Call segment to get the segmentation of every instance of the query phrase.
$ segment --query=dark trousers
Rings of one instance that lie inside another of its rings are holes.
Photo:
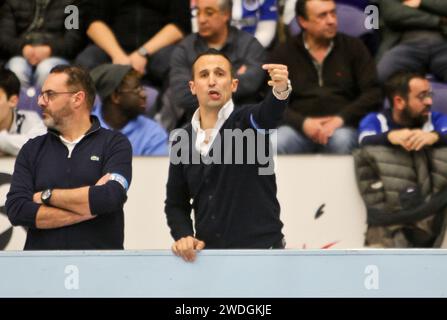
[[[409,71],[425,73],[430,73],[445,83],[447,80],[447,42],[442,42],[434,44],[412,43],[404,43],[397,45],[388,51],[384,53],[377,66],[379,79],[382,84],[393,74],[398,71]]]

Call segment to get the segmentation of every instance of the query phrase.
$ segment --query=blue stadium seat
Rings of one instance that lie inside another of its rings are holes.
[[[430,81],[434,94],[433,101],[432,110],[434,111],[441,112],[447,114],[447,84],[439,82],[434,81]]]
[[[336,3],[339,4],[341,3],[346,4],[357,7],[360,9],[364,9],[365,8],[369,5],[369,1],[367,0],[336,0]]]
[[[35,111],[39,113],[39,115],[42,115],[42,109],[38,106],[37,101],[38,103],[38,96],[40,93],[40,89],[34,88],[35,87],[31,87],[27,89],[21,88],[20,92],[19,101],[17,108],[20,110],[30,110]]]

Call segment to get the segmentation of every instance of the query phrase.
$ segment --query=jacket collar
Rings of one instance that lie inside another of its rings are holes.
[[[97,117],[93,115],[91,115],[90,118],[92,124],[88,131],[85,133],[84,137],[88,136],[93,133],[99,130],[101,127],[100,123]],[[54,129],[50,128],[48,128],[48,132],[55,136],[57,136],[59,139],[60,133],[60,132]]]

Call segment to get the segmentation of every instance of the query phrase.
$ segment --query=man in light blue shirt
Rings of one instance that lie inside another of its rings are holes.
[[[140,76],[131,66],[125,65],[104,64],[92,70],[91,75],[93,79],[102,103],[96,106],[93,112],[98,118],[102,127],[114,130],[118,130],[126,136],[131,143],[134,156],[163,156],[168,154],[168,137],[166,132],[159,124],[143,115],[146,100],[146,96],[140,82]]]

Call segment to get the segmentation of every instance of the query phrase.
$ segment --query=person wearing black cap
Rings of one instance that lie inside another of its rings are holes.
[[[166,131],[157,123],[143,115],[146,100],[146,96],[140,82],[140,74],[130,66],[126,65],[103,64],[90,72],[102,103],[97,106],[93,113],[100,119],[101,126],[109,129],[118,130],[126,136],[130,140],[133,150],[133,156],[162,156],[168,154],[168,139]]]
[[[121,133],[101,128],[97,118],[90,115],[95,97],[95,88],[88,72],[78,67],[66,66],[58,66],[53,68],[44,83],[38,102],[43,111],[43,120],[48,129],[48,133],[28,141],[20,151],[16,160],[10,191],[7,195],[6,208],[8,217],[12,224],[27,227],[25,250],[72,250],[103,249],[123,249],[124,241],[124,214],[123,209],[132,175],[132,155],[130,142]]]

